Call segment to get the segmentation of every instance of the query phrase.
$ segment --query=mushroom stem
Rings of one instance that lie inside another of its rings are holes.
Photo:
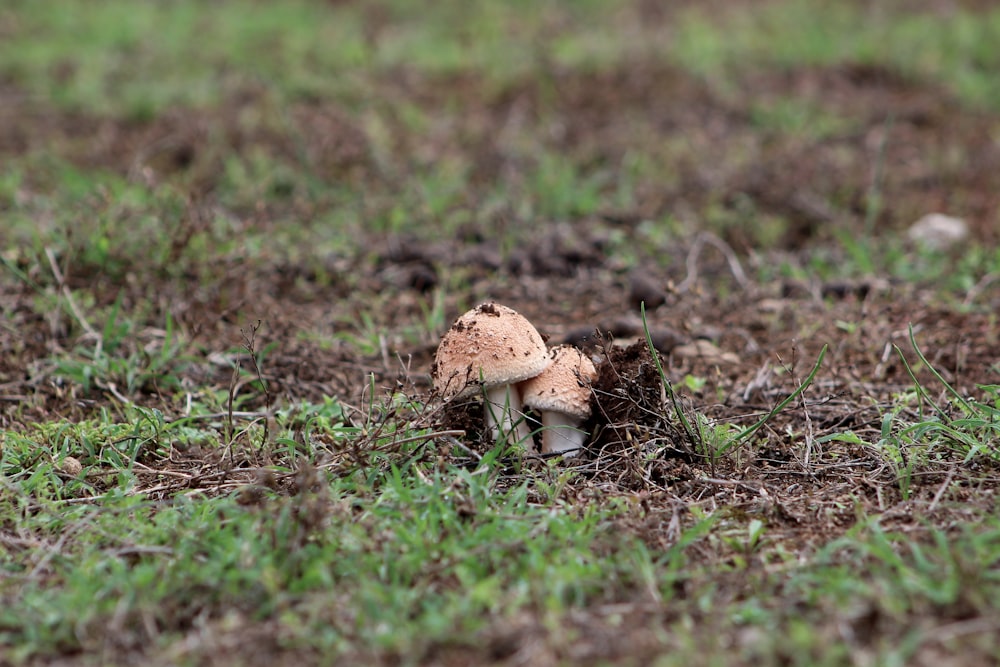
[[[583,446],[588,433],[579,428],[581,420],[569,415],[552,410],[542,411],[542,453],[562,453],[564,457],[572,457],[577,455]]]
[[[530,430],[526,422],[523,418],[523,408],[517,387],[513,385],[500,385],[485,388],[485,418],[486,426],[494,441],[503,436],[512,444],[522,443],[530,451],[534,451],[533,443]]]

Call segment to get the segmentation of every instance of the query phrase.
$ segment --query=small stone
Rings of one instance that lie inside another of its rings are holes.
[[[789,301],[785,299],[765,298],[758,302],[758,310],[765,313],[780,313],[785,311],[791,305]]]
[[[964,242],[969,237],[969,228],[967,223],[962,219],[938,213],[931,213],[922,217],[909,228],[908,235],[911,240],[934,250],[946,250]]]
[[[83,469],[82,463],[74,457],[70,456],[66,456],[57,466],[58,471],[68,476],[73,477],[79,476]]]
[[[644,272],[636,270],[629,275],[629,288],[628,298],[631,305],[638,310],[644,303],[646,310],[653,310],[666,303],[666,291],[655,279]]]
[[[698,339],[693,342],[673,348],[673,355],[683,358],[696,358],[702,360],[711,364],[723,366],[730,365],[735,365],[740,363],[740,357],[732,352],[725,352],[719,348],[710,341],[703,339]]]

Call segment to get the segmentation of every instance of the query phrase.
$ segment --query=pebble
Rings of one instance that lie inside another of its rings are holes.
[[[922,217],[909,228],[908,235],[911,240],[934,250],[946,250],[964,242],[969,237],[969,227],[965,220],[939,213],[931,213]]]
[[[58,465],[58,470],[64,474],[73,477],[77,477],[82,471],[82,465],[80,461],[74,457],[70,456],[66,456]]]

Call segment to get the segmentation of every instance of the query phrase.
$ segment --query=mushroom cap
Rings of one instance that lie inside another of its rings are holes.
[[[432,373],[435,388],[446,400],[476,393],[481,387],[514,384],[535,376],[544,370],[550,361],[544,339],[527,319],[509,307],[493,303],[484,303],[460,316],[443,337],[436,352]]]
[[[598,374],[592,361],[579,349],[571,345],[561,345],[550,350],[551,362],[543,372],[519,385],[523,404],[537,411],[554,411],[580,419],[585,419],[591,414],[590,401],[590,383],[597,379]]]

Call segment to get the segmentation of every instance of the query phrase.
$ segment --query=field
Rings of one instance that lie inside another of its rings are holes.
[[[0,667],[27,665],[934,665],[1000,665],[1000,7],[985,0],[558,1],[475,2],[178,0],[167,2],[7,0],[0,20]],[[483,433],[481,399],[446,403],[432,390],[431,369],[438,342],[456,316],[487,300],[517,308],[554,344],[572,342],[597,359],[587,451],[578,458],[538,457]],[[966,221],[952,240],[921,236],[913,224],[934,212]]]

